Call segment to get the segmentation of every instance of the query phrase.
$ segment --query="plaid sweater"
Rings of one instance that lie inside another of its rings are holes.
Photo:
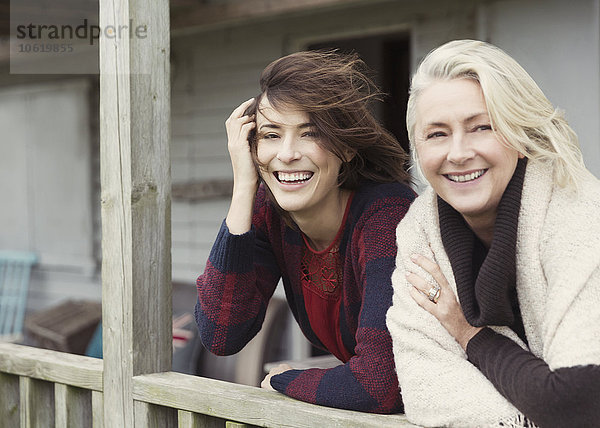
[[[393,359],[391,340],[384,318],[392,300],[391,275],[395,265],[396,246],[394,230],[416,195],[407,185],[396,183],[381,184],[366,182],[355,192],[340,242],[340,255],[343,265],[343,278],[339,321],[340,335],[347,350],[352,356],[345,364],[329,369],[290,370],[272,377],[271,384],[275,389],[291,397],[319,405],[377,413],[393,413],[403,411]],[[198,298],[195,314],[202,341],[207,349],[218,355],[234,354],[243,348],[260,330],[268,303],[281,277],[291,311],[309,341],[318,347],[324,348],[310,326],[303,298],[300,267],[303,242],[300,232],[287,226],[265,194],[265,190],[261,185],[256,198],[251,231],[241,235],[231,235],[224,221],[211,251],[204,273],[197,280]]]

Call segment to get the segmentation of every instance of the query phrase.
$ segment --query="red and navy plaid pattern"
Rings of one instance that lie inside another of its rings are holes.
[[[396,244],[395,229],[416,196],[408,186],[398,183],[364,183],[355,193],[340,243],[340,254],[343,265],[342,299],[340,307],[340,334],[347,350],[353,356],[346,364],[330,369],[292,370],[273,377],[270,383],[275,389],[291,397],[321,405],[377,413],[395,413],[403,410],[393,359],[391,339],[385,324],[386,313],[392,302],[391,275],[395,265]],[[268,200],[261,185],[257,194],[251,231],[242,235],[231,235],[224,221],[213,246],[204,274],[197,279],[198,297],[195,314],[201,338],[206,348],[217,355],[228,355],[238,352],[252,339],[261,328],[268,302],[282,277],[289,305],[306,337],[317,347],[324,348],[310,327],[303,299],[301,279],[302,237],[299,232],[288,227]]]

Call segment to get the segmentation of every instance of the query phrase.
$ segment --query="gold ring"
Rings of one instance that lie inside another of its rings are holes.
[[[441,288],[438,286],[432,286],[429,290],[427,296],[430,301],[436,304],[437,304],[438,301],[441,293]]]

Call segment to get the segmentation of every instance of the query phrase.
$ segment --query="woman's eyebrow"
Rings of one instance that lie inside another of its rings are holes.
[[[259,129],[267,128],[274,129],[280,129],[281,127],[280,125],[272,123],[267,123],[262,125],[261,125]]]
[[[489,116],[488,113],[484,112],[480,112],[472,115],[468,117],[463,121],[466,122],[466,123],[474,121],[478,119],[482,116],[483,116],[486,118],[490,117]]]
[[[484,112],[479,112],[469,116],[462,120],[463,123],[469,123],[474,121],[482,117],[482,116],[486,118],[486,120],[489,116],[488,113]],[[438,121],[433,121],[435,122],[430,122],[426,124],[425,124],[424,128],[426,129],[432,127],[443,127],[448,126],[448,122]]]
[[[447,123],[443,122],[432,122],[425,124],[424,128],[439,127],[443,127],[447,126]]]
[[[283,126],[275,123],[265,123],[259,127],[259,131],[260,130],[264,128],[275,129],[281,129],[282,127]],[[305,122],[307,123],[302,123],[298,125],[297,124],[297,128],[302,129],[315,127],[315,124],[311,122]]]

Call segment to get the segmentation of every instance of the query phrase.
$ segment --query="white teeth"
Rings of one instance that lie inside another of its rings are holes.
[[[279,181],[284,182],[294,182],[303,181],[307,180],[312,177],[312,173],[307,172],[289,173],[279,171],[277,174]]]
[[[470,174],[462,175],[452,175],[448,174],[447,177],[451,180],[457,182],[464,182],[471,181],[482,176],[485,172],[485,170],[479,170],[481,171],[477,171]]]

